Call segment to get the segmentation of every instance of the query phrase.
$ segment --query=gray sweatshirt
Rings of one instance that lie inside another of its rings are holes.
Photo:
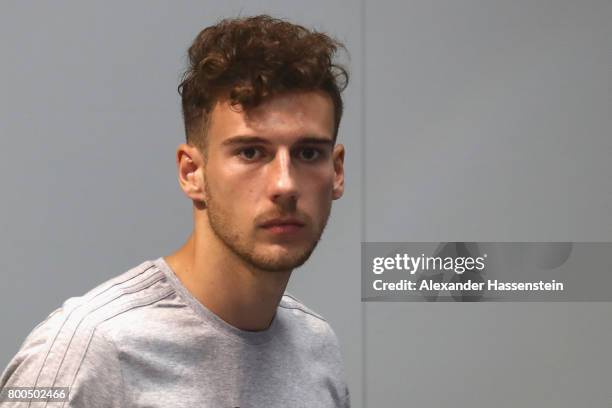
[[[350,407],[349,394],[344,378],[341,356],[336,336],[328,323],[289,294],[283,296],[270,327],[263,331],[243,331],[229,324],[204,307],[183,285],[163,258],[149,260],[101,284],[82,296],[68,299],[32,330],[0,377],[0,387],[70,387],[68,402],[2,402],[0,407],[186,407],[243,408]]]

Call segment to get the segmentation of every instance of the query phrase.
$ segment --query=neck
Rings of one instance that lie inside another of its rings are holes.
[[[199,229],[195,228],[188,240],[178,251],[164,258],[188,291],[207,308],[229,324],[242,330],[255,331],[265,330],[270,326],[291,274],[291,271],[279,272],[262,271],[246,263],[223,244],[210,229],[205,228]]]

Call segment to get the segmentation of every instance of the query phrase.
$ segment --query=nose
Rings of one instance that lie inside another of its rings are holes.
[[[293,204],[297,201],[298,195],[297,183],[292,165],[290,152],[285,149],[279,149],[270,165],[270,180],[269,184],[270,190],[270,198],[279,204]]]

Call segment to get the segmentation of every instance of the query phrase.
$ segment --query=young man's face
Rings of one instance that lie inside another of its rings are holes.
[[[344,150],[342,145],[333,145],[334,110],[332,100],[325,92],[313,91],[279,95],[246,112],[231,106],[226,99],[220,100],[213,109],[207,133],[207,150],[203,174],[207,218],[214,233],[229,249],[249,263],[263,270],[276,271],[290,270],[304,263],[313,251],[323,231],[330,213],[332,200],[340,198],[343,194],[344,178],[343,166]]]

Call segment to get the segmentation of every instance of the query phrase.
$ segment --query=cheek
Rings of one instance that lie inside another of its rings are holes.
[[[334,172],[327,169],[323,169],[319,172],[314,173],[312,179],[318,194],[320,197],[327,196],[331,197],[333,193],[334,177]]]
[[[226,179],[221,180],[216,180],[213,187],[210,192],[218,206],[222,207],[221,210],[237,221],[249,215],[252,211],[257,200],[253,184],[247,183],[242,179],[238,180]]]
[[[224,171],[209,172],[209,177],[210,193],[216,205],[218,213],[223,217],[228,225],[232,225],[235,230],[242,230],[252,224],[253,219],[257,213],[257,206],[259,202],[257,191],[257,180],[243,173]]]
[[[231,205],[239,204],[240,200],[245,200],[252,196],[255,190],[256,182],[253,178],[253,175],[245,171],[239,166],[235,166],[228,162],[224,163],[220,163],[212,162],[207,174],[209,182],[215,189],[210,193],[215,193],[224,199],[224,203]]]
[[[312,174],[301,182],[302,187],[302,196],[305,203],[307,205],[314,210],[315,209],[323,212],[330,206],[333,196],[333,189],[334,177],[327,172],[320,172]]]

